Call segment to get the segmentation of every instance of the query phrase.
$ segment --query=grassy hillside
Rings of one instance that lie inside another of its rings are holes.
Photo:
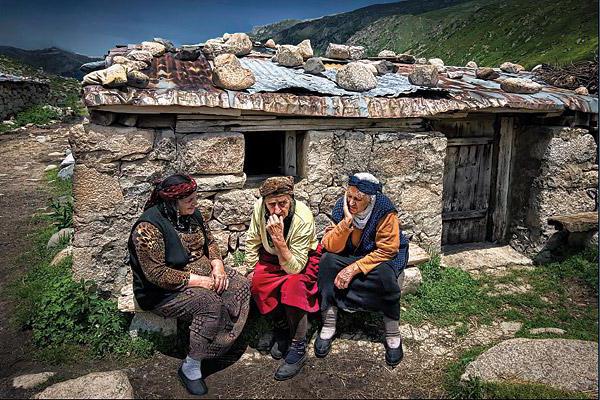
[[[417,15],[398,15],[383,17],[349,37],[348,43],[366,46],[369,55],[376,55],[380,50],[387,49],[425,57],[440,57],[449,65],[463,65],[471,59],[481,65],[496,66],[505,61],[519,62],[529,68],[541,63],[556,63],[561,64],[586,59],[593,59],[598,45],[598,2],[594,0],[547,0],[543,1],[519,0],[475,0]]]
[[[249,34],[253,38],[259,41],[264,42],[273,37],[277,33],[281,31],[289,28],[303,21],[304,20],[290,19],[286,19],[272,24],[255,26]]]

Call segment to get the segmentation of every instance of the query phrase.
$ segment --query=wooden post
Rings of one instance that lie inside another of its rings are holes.
[[[498,154],[497,177],[495,186],[496,198],[495,205],[492,217],[493,228],[492,233],[492,240],[501,242],[504,241],[508,230],[509,207],[509,202],[512,167],[513,161],[513,150],[515,138],[514,118],[510,117],[502,117],[500,123],[500,133]]]
[[[284,152],[284,171],[285,175],[290,176],[297,176],[297,165],[296,142],[296,131],[285,131]]]

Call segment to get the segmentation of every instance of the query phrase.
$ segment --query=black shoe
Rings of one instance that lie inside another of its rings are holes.
[[[305,340],[300,342],[295,342],[291,344],[287,357],[277,370],[274,376],[275,380],[281,381],[289,379],[293,377],[299,373],[304,365],[308,357]],[[303,351],[302,357],[299,355],[301,351]]]
[[[189,393],[191,394],[200,396],[208,393],[208,389],[204,381],[202,378],[194,380],[188,379],[180,366],[178,371],[178,375],[181,381]]]
[[[384,338],[385,354],[385,360],[388,365],[393,367],[398,365],[402,360],[404,355],[403,350],[402,341],[400,341],[400,345],[396,348],[392,348],[388,347],[387,342]]]
[[[314,348],[315,356],[319,358],[323,358],[328,355],[331,349],[331,346],[333,341],[333,337],[329,339],[322,339],[318,333],[314,343]]]
[[[286,356],[289,348],[289,341],[288,336],[289,334],[287,330],[280,330],[276,329],[274,332],[274,341],[270,351],[271,356],[275,359],[279,360]]]

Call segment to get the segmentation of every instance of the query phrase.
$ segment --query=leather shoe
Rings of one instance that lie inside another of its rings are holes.
[[[203,395],[208,393],[208,389],[205,383],[203,378],[198,379],[194,380],[188,379],[180,366],[178,371],[178,375],[183,384],[186,388],[189,393],[195,395]]]
[[[314,343],[314,348],[315,356],[319,358],[323,358],[328,355],[329,351],[331,350],[331,346],[333,341],[333,337],[329,339],[322,339],[318,333]]]
[[[403,350],[402,341],[400,341],[400,345],[396,348],[392,348],[388,347],[387,343],[384,339],[385,353],[385,360],[388,365],[393,367],[398,365],[402,360],[404,355]]]
[[[305,352],[304,354],[296,363],[290,364],[284,361],[277,370],[274,376],[275,380],[281,381],[289,379],[295,376],[300,372],[308,357],[308,352]]]
[[[270,354],[274,359],[279,360],[285,356],[289,348],[289,342],[288,335],[287,331],[274,330],[274,341],[272,346],[270,350]]]

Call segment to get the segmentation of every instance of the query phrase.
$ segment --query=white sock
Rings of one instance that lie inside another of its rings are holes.
[[[186,377],[191,380],[196,380],[202,378],[201,367],[201,360],[196,360],[192,358],[188,355],[184,361],[182,365],[182,370]]]
[[[385,334],[386,341],[389,348],[398,348],[401,344],[401,337],[399,329],[399,321],[388,318],[388,317],[384,316]]]
[[[324,310],[322,314],[323,326],[320,333],[320,338],[326,340],[331,339],[334,335],[336,331],[336,327],[337,315],[338,308],[334,306],[331,306]]]

